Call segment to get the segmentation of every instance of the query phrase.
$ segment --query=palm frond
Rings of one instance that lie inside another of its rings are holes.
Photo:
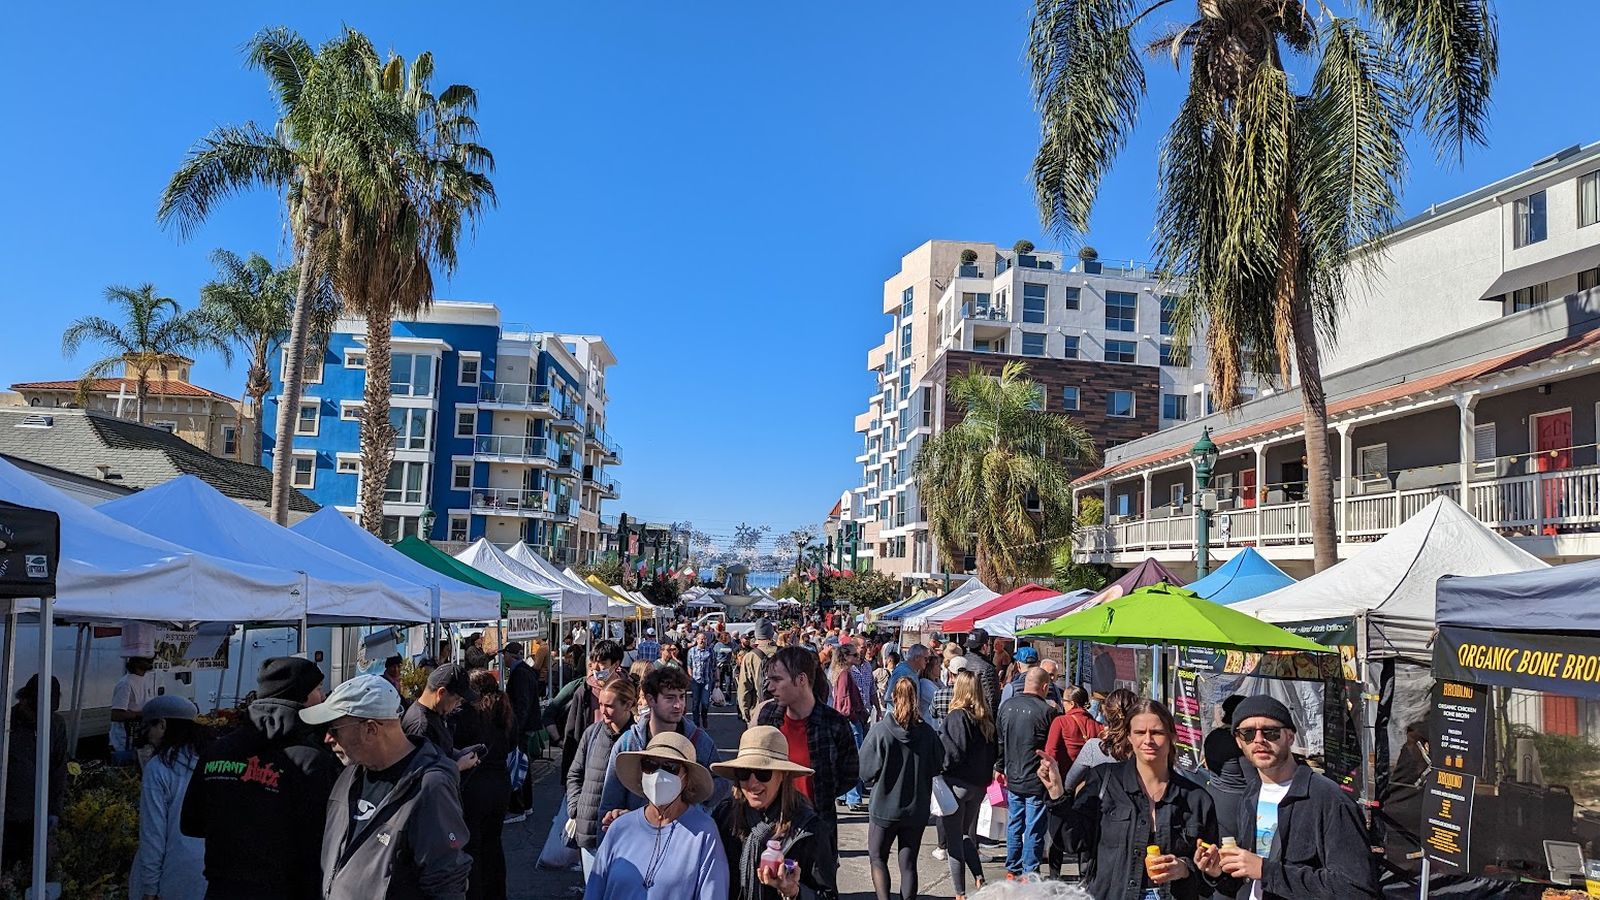
[[[164,226],[176,228],[182,237],[188,237],[206,218],[217,201],[246,189],[256,187],[283,188],[294,178],[297,162],[294,152],[273,136],[252,123],[242,126],[225,126],[212,130],[189,154],[163,190],[157,212],[157,220]]]
[[[1498,73],[1498,50],[1497,25],[1488,0],[1362,0],[1385,29],[1396,50],[1421,118],[1421,124],[1441,161],[1462,159],[1467,143],[1485,144],[1491,90]]]
[[[258,32],[246,47],[247,65],[265,72],[281,109],[287,111],[295,109],[311,71],[315,54],[309,43],[297,33],[285,27],[273,27]]]

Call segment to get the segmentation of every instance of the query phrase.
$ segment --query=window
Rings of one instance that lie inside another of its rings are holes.
[[[1112,390],[1107,392],[1107,415],[1111,417],[1126,418],[1132,418],[1135,414],[1135,402],[1133,392],[1128,390]]]
[[[336,460],[336,474],[344,474],[359,475],[360,469],[359,458],[355,456],[349,456],[341,455]]]
[[[344,352],[344,367],[351,369],[365,369],[366,363],[366,354],[364,350],[356,349],[346,349]]]
[[[318,400],[300,400],[295,430],[295,435],[307,435],[314,436],[318,434],[318,430],[320,415],[320,405]]]
[[[1162,418],[1174,421],[1185,421],[1187,417],[1187,396],[1180,394],[1162,394]]]
[[[908,322],[902,325],[901,332],[901,338],[900,357],[903,361],[911,356],[912,340],[912,325]]]
[[[1357,473],[1358,479],[1364,482],[1386,480],[1388,472],[1387,455],[1387,444],[1378,444],[1357,449]]]
[[[469,462],[454,462],[452,468],[452,489],[463,491],[470,490],[472,485],[473,464]]]
[[[475,410],[458,410],[454,436],[458,438],[471,438],[475,436],[477,415]]]
[[[429,446],[429,426],[431,411],[417,408],[390,408],[390,423],[394,431],[394,450],[427,450]]]
[[[1161,343],[1160,348],[1160,366],[1187,367],[1189,363],[1187,353],[1176,349],[1172,343]]]
[[[1514,205],[1515,225],[1514,246],[1518,248],[1540,242],[1547,238],[1546,204],[1546,195],[1543,190],[1516,200]]]
[[[1047,284],[1023,283],[1023,323],[1044,324],[1046,320],[1047,294]]]
[[[434,380],[433,371],[434,361],[432,356],[420,354],[396,354],[392,357],[391,386],[391,394],[397,396],[432,397]]]
[[[228,425],[224,425],[221,430],[224,456],[233,456],[237,455],[239,451],[238,440],[238,432],[236,426]]]
[[[383,501],[390,503],[419,504],[424,503],[424,487],[426,480],[427,464],[422,462],[404,461],[396,461],[391,464]]]
[[[898,396],[900,401],[905,401],[908,397],[910,392],[911,378],[911,368],[909,365],[900,369],[899,380],[899,391]]]
[[[1592,269],[1586,270],[1578,273],[1578,290],[1585,290],[1600,286],[1600,266]]]
[[[1065,308],[1071,310],[1080,309],[1080,288],[1076,287],[1067,287],[1064,292]]]
[[[170,434],[175,434],[177,426],[176,421],[162,420],[158,420],[151,423],[152,427],[166,432]]]
[[[1475,426],[1473,434],[1474,442],[1474,473],[1493,477],[1497,472],[1496,460],[1497,452],[1496,430],[1493,422]]]
[[[302,381],[306,384],[314,384],[321,383],[323,379],[323,352],[319,347],[307,346],[304,351],[302,359]],[[282,356],[281,372],[286,375],[287,369],[288,354],[286,350]]]
[[[1170,336],[1175,333],[1178,308],[1178,298],[1171,296],[1161,296],[1160,301],[1160,333],[1164,336]]]
[[[291,482],[293,487],[309,489],[315,487],[315,457],[311,455],[302,455],[296,454],[293,460],[293,469]]]
[[[466,543],[469,539],[469,516],[462,514],[451,513],[448,518],[447,541],[455,543]]]
[[[420,518],[413,516],[384,516],[381,527],[380,539],[391,544],[407,536],[419,535],[420,529]]]
[[[1106,340],[1106,361],[1128,363],[1136,363],[1136,343],[1132,341],[1116,340]]]
[[[1064,350],[1063,357],[1069,359],[1075,359],[1079,357],[1080,337],[1069,335],[1064,337]]]
[[[1079,388],[1075,387],[1064,387],[1062,390],[1062,407],[1064,411],[1077,411],[1079,408]]]
[[[480,377],[481,359],[477,356],[469,356],[464,354],[459,357],[458,376],[458,385],[476,387],[479,383]]]
[[[1022,337],[1022,354],[1028,356],[1045,356],[1045,335],[1040,333],[1033,333],[1023,332]]]
[[[902,318],[908,317],[913,313],[914,305],[914,287],[908,287],[902,291],[902,309],[901,314]]]
[[[1186,484],[1174,484],[1169,486],[1169,503],[1175,509],[1180,508],[1184,505],[1186,497]]]
[[[1582,228],[1600,222],[1600,169],[1579,177],[1578,182],[1578,227]]]
[[[1548,283],[1543,283],[1533,286],[1516,290],[1511,295],[1513,312],[1530,309],[1547,301],[1548,297]]]
[[[1114,291],[1107,291],[1106,296],[1105,326],[1108,331],[1119,332],[1132,332],[1136,330],[1137,314],[1137,295],[1133,293]]]
[[[364,404],[345,401],[341,401],[340,408],[340,419],[346,421],[353,421],[357,422],[361,421],[364,411]]]

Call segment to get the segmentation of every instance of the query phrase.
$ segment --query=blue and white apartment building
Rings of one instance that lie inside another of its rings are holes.
[[[620,485],[610,472],[620,461],[620,448],[606,431],[606,372],[617,360],[600,336],[555,333],[501,321],[499,308],[489,303],[438,301],[422,317],[392,325],[391,419],[397,437],[384,500],[384,539],[422,533],[432,514],[428,539],[457,546],[484,537],[504,547],[524,540],[549,559],[564,564],[587,562],[600,554],[600,505],[620,496]],[[365,325],[358,319],[340,320],[320,354],[312,352],[305,363],[305,389],[296,415],[293,485],[319,503],[356,515],[360,472],[359,428],[365,387]],[[271,366],[275,386],[266,401],[263,464],[271,466],[282,387],[282,349]]]

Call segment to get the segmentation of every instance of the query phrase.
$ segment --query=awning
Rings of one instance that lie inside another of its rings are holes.
[[[1519,289],[1541,284],[1582,271],[1600,266],[1600,243],[1576,250],[1551,258],[1506,271],[1499,276],[1484,293],[1481,299],[1490,299]]]

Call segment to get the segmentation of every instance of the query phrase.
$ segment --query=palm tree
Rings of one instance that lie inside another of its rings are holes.
[[[283,191],[299,271],[285,354],[285,375],[274,449],[272,503],[275,521],[287,524],[295,417],[303,387],[303,362],[313,314],[337,256],[339,232],[371,218],[374,201],[393,192],[395,174],[389,163],[393,147],[407,145],[415,126],[389,104],[382,103],[368,87],[382,63],[368,41],[352,30],[316,50],[290,29],[274,28],[259,32],[246,47],[247,64],[266,73],[278,105],[279,119],[269,131],[253,123],[216,127],[193,148],[165,187],[157,213],[158,221],[188,236],[203,223],[217,202],[245,188],[262,187]]]
[[[1303,0],[1199,0],[1193,23],[1155,36],[1146,47],[1189,62],[1189,87],[1161,150],[1156,252],[1163,270],[1179,276],[1179,344],[1204,323],[1210,379],[1222,409],[1239,403],[1238,381],[1244,371],[1288,381],[1297,373],[1301,390],[1315,563],[1319,571],[1337,562],[1326,400],[1321,380],[1319,342],[1334,339],[1348,266],[1372,267],[1382,259],[1383,237],[1396,220],[1406,157],[1403,141],[1413,108],[1440,158],[1459,158],[1467,142],[1481,143],[1497,58],[1496,26],[1486,0],[1356,0],[1350,16],[1337,16],[1322,2],[1317,17]],[[1172,0],[1036,0],[1028,49],[1043,138],[1032,169],[1041,218],[1064,239],[1083,235],[1101,178],[1133,129],[1146,84],[1137,31],[1145,18]]]
[[[394,319],[415,316],[430,307],[433,297],[432,265],[449,274],[456,269],[461,231],[472,225],[485,206],[494,202],[494,191],[486,173],[494,168],[492,155],[477,143],[476,92],[466,85],[452,85],[436,97],[429,88],[434,68],[432,55],[424,51],[408,67],[403,57],[391,56],[369,85],[379,103],[397,109],[412,122],[413,132],[408,143],[392,148],[392,190],[378,198],[373,217],[346,222],[334,275],[336,285],[349,310],[364,317],[366,328],[366,380],[361,432],[360,522],[371,533],[381,534],[384,496],[394,448],[394,432],[390,419],[391,330]]]
[[[277,268],[259,253],[252,253],[246,260],[226,249],[218,249],[210,256],[221,277],[202,286],[200,312],[209,330],[227,343],[244,346],[249,359],[244,394],[254,421],[249,440],[244,439],[244,406],[240,411],[237,428],[241,438],[240,459],[254,463],[261,455],[264,399],[272,387],[268,363],[273,352],[279,348],[290,329],[298,272],[295,267]]]
[[[967,410],[961,422],[927,439],[914,462],[913,471],[939,553],[949,568],[957,570],[969,547],[975,546],[979,580],[997,590],[1016,581],[1033,561],[1047,556],[1043,549],[1070,528],[1072,502],[1069,463],[1088,464],[1098,457],[1089,433],[1080,423],[1066,416],[1044,411],[1044,389],[1025,377],[1026,366],[1016,359],[1005,364],[998,379],[975,368],[949,381],[948,403]]]
[[[154,371],[165,381],[170,357],[183,355],[203,349],[213,349],[231,362],[231,352],[225,343],[215,338],[196,311],[183,311],[175,299],[157,295],[154,285],[146,283],[136,288],[112,286],[105,289],[105,299],[124,312],[121,323],[99,316],[82,317],[70,324],[63,334],[62,347],[64,356],[73,357],[85,341],[101,344],[112,352],[92,363],[81,377],[78,388],[78,403],[86,404],[91,382],[106,375],[125,362],[133,369],[136,388],[136,420],[144,425],[150,375]]]

